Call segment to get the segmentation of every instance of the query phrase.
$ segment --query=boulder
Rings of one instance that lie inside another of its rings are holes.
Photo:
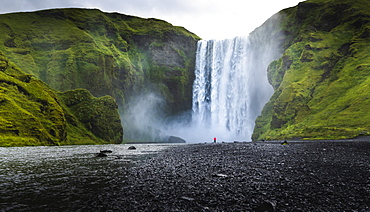
[[[187,142],[183,139],[179,137],[174,136],[170,136],[168,139],[168,143],[185,143]]]
[[[285,139],[285,141],[280,144],[282,145],[288,145],[289,144]]]
[[[101,152],[97,154],[96,157],[107,157],[107,154]]]

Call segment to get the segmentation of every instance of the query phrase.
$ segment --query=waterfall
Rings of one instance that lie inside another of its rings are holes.
[[[235,140],[246,141],[250,141],[254,126],[255,120],[273,93],[273,87],[268,83],[267,70],[269,63],[281,56],[277,50],[279,43],[277,37],[272,36],[271,31],[273,25],[267,23],[268,27],[262,27],[257,30],[247,37],[236,37],[232,39],[218,40],[202,40],[198,42],[196,59],[195,76],[196,76],[193,87],[193,98],[192,113],[193,125],[196,126],[198,139],[210,139],[216,136],[219,140],[231,141]]]

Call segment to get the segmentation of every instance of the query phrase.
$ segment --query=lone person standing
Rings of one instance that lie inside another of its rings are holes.
[[[216,143],[216,137],[214,137],[213,141],[214,139],[214,143]]]

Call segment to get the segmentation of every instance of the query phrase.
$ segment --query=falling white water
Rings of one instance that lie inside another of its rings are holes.
[[[198,42],[198,44],[195,73],[196,77],[193,87],[193,123],[197,129],[197,139],[210,141],[212,137],[216,137],[220,140],[231,141],[235,140],[244,141],[250,141],[257,116],[260,115],[262,109],[272,95],[273,91],[272,86],[268,83],[267,70],[269,63],[278,57],[278,42],[274,38],[267,34],[269,30],[259,29],[252,35],[248,37],[237,37],[233,39],[219,40],[203,40]]]
[[[155,136],[146,136],[153,140],[157,138],[164,140],[170,136],[178,136],[189,142],[213,142],[214,136],[219,141],[250,141],[256,119],[273,93],[273,89],[268,80],[267,73],[268,65],[274,60],[278,59],[281,55],[279,51],[280,43],[283,37],[278,33],[280,16],[276,14],[248,36],[222,40],[203,40],[198,42],[195,72],[195,80],[193,86],[193,101],[191,119],[189,123],[189,114],[185,113],[181,116],[164,119],[158,114],[159,104],[151,105],[147,98],[141,98],[140,104],[133,104],[140,110],[132,110],[132,115],[136,117],[143,113],[137,124],[133,124],[133,119],[129,119],[130,121],[126,128],[134,127],[138,130],[131,130],[135,134],[134,138],[155,134]],[[155,114],[150,116],[147,114]],[[146,117],[154,117],[149,119]]]

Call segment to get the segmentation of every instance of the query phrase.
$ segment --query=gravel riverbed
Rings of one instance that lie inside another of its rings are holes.
[[[369,199],[370,195],[370,142],[350,141],[326,141],[324,142],[291,142],[287,145],[282,145],[278,142],[197,144],[181,145],[169,148],[140,162],[137,166],[131,167],[123,170],[123,177],[117,179],[88,202],[84,209],[92,209],[96,211],[370,211]]]

